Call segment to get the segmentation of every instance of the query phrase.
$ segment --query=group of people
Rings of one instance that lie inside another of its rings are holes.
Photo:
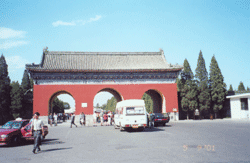
[[[110,110],[108,113],[106,112],[97,113],[93,116],[95,116],[94,119],[95,123],[101,123],[101,126],[105,125],[106,126],[112,125],[112,123],[114,120],[114,115]]]
[[[69,115],[68,114],[60,113],[57,114],[57,113],[52,114],[51,112],[48,117],[48,122],[49,120],[48,124],[49,123],[51,127],[54,122],[55,127],[56,125],[57,127],[57,124],[60,120],[64,122],[65,122],[66,119],[69,119]]]

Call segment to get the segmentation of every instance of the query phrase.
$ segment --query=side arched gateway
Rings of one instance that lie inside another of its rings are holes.
[[[76,115],[82,112],[86,113],[90,118],[93,113],[93,100],[96,94],[101,91],[107,91],[113,94],[118,100],[135,99],[141,99],[142,95],[146,92],[155,99],[155,106],[157,112],[172,112],[173,108],[178,108],[176,79],[183,66],[178,65],[172,66],[166,62],[163,50],[158,51],[160,52],[77,52],[49,51],[44,49],[41,64],[28,64],[26,67],[35,83],[34,85],[33,112],[38,111],[41,113],[41,117],[47,118],[50,107],[50,103],[54,96],[63,92],[69,94],[75,99]]]

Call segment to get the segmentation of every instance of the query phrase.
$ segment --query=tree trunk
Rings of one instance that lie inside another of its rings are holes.
[[[189,115],[187,111],[187,120],[189,120]]]
[[[215,119],[217,119],[217,112],[215,112]]]

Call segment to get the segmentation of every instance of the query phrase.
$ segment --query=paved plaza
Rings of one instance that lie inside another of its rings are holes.
[[[31,162],[36,163],[65,163],[72,162],[76,163],[85,162],[110,162],[114,163],[137,162],[156,162],[161,163],[170,162],[172,163],[183,162],[250,162],[250,121],[244,120],[199,120],[195,121],[191,120],[187,121],[170,122],[167,126],[158,127],[151,130],[150,129],[140,132],[125,131],[121,132],[112,126],[82,127],[81,126],[70,128],[70,122],[59,124],[55,127],[49,127],[49,133],[41,147],[42,152],[37,154],[32,153],[33,143],[28,143],[15,147],[0,147],[0,163],[6,163],[23,162],[27,163]]]

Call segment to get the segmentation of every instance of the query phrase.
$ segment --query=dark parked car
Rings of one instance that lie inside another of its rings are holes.
[[[167,122],[168,123],[170,119],[170,118],[168,113],[163,114],[161,113],[154,113],[154,126],[162,125],[165,126]]]
[[[15,120],[9,121],[3,125],[0,129],[0,145],[18,145],[21,141],[22,137],[21,128],[25,126],[29,123],[29,120],[25,119],[20,119],[20,118]]]

